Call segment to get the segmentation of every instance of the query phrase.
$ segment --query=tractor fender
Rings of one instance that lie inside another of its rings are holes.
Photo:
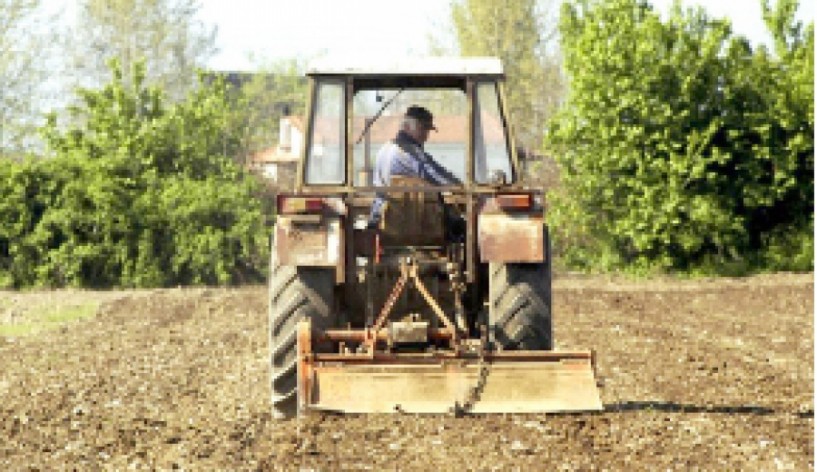
[[[515,212],[511,213],[481,213],[478,218],[478,243],[481,262],[522,263],[529,263],[544,262],[546,255],[544,249],[544,218],[542,212],[531,213],[523,212]]]
[[[343,263],[343,250],[344,246],[343,229],[340,217],[321,215],[279,215],[275,225],[275,250],[279,262],[283,265],[310,267],[341,267]]]

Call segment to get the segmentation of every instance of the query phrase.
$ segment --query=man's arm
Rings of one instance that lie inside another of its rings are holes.
[[[461,185],[462,183],[453,173],[440,164],[428,153],[424,153],[427,165],[435,172],[443,182],[437,185]]]
[[[391,163],[393,151],[392,149],[393,145],[392,143],[386,143],[381,147],[376,156],[374,169],[373,182],[373,186],[389,186],[389,177],[391,169]]]

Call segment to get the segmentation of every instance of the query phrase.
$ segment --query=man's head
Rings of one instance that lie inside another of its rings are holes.
[[[426,109],[420,106],[412,105],[407,110],[404,116],[402,129],[419,143],[424,144],[428,138],[430,129],[437,130],[433,123],[433,115]]]

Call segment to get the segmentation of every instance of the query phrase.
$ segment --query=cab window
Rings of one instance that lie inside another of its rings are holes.
[[[466,175],[467,152],[469,135],[468,131],[467,96],[462,90],[451,88],[417,88],[413,89],[396,89],[360,90],[354,95],[350,138],[352,145],[354,172],[354,186],[371,186],[377,153],[395,138],[400,128],[404,114],[409,106],[415,105],[423,106],[433,114],[437,131],[431,131],[423,149],[438,162],[463,182]]]
[[[314,110],[305,171],[305,184],[342,184],[345,180],[345,158],[344,119],[345,113],[344,84],[340,81],[320,81],[317,86],[313,104]]]
[[[507,183],[511,183],[514,178],[503,116],[499,104],[499,97],[497,87],[494,82],[482,82],[477,84],[474,102],[475,115],[474,120],[474,176],[477,183],[488,183],[492,175],[499,171],[504,172]]]

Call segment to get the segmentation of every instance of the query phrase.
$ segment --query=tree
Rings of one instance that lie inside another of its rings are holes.
[[[234,99],[231,105],[231,126],[240,136],[240,148],[237,155],[244,164],[251,153],[271,146],[277,139],[281,117],[288,115],[301,115],[305,112],[307,93],[307,81],[303,74],[304,64],[294,59],[285,59],[261,64],[258,72],[246,73],[226,73],[228,79],[236,85]]]
[[[48,76],[48,66],[52,51],[49,47],[52,37],[47,29],[48,17],[44,14],[40,0],[0,0],[0,49],[0,155],[19,155],[31,149],[36,141],[36,130],[43,100],[44,90],[43,86]]]
[[[552,18],[552,10],[555,3],[547,0],[460,0],[452,2],[451,11],[459,51],[462,56],[497,56],[502,60],[507,78],[506,93],[511,116],[515,126],[515,133],[519,144],[526,148],[539,149],[547,121],[555,111],[562,99],[564,88],[557,51],[555,22]]]
[[[700,8],[683,11],[677,2],[665,23],[644,0],[572,1],[563,6],[560,29],[564,42],[565,66],[572,86],[566,104],[552,124],[547,145],[555,151],[561,167],[565,192],[557,201],[552,215],[561,229],[562,243],[573,262],[589,266],[630,266],[669,269],[723,271],[754,266],[801,267],[808,254],[774,254],[792,232],[807,238],[813,203],[813,114],[806,113],[813,98],[795,99],[785,76],[792,73],[785,59],[770,57],[764,48],[754,52],[745,38],[733,36],[728,22],[707,17]],[[803,44],[796,54],[804,58],[801,66],[813,60],[813,40],[805,36],[786,44]],[[806,97],[813,97],[813,68],[809,68],[797,84]],[[783,31],[800,31],[786,26]],[[798,250],[809,245],[799,242]]]
[[[814,56],[814,23],[804,25],[794,18],[800,2],[794,0],[779,0],[772,7],[767,0],[762,0],[761,5],[765,22],[773,38],[776,58],[769,61],[765,51],[759,52],[769,73],[758,79],[773,85],[766,112],[771,121],[762,128],[765,137],[763,153],[769,156],[773,170],[775,204],[770,213],[776,216],[770,220],[781,223],[769,232],[769,240],[764,242],[769,252],[768,262],[772,269],[784,269],[793,265],[801,270],[813,270],[814,226]],[[756,226],[764,227],[761,220]]]
[[[0,255],[0,285],[17,287],[37,285],[68,286],[160,286],[180,284],[228,284],[260,277],[266,265],[266,233],[257,186],[231,159],[239,145],[238,136],[228,127],[229,88],[222,79],[198,87],[179,102],[169,102],[158,87],[146,85],[144,68],[138,62],[127,81],[121,69],[115,66],[113,79],[100,89],[80,89],[80,102],[69,109],[63,127],[52,114],[44,131],[52,158],[25,162],[0,161]]]
[[[216,30],[201,23],[195,18],[199,7],[197,0],[81,0],[78,21],[72,34],[73,42],[77,52],[70,67],[75,71],[78,85],[96,87],[103,83],[108,73],[107,63],[113,58],[117,59],[125,70],[129,70],[138,62],[144,60],[146,65],[146,76],[149,81],[160,85],[171,99],[181,99],[195,82],[196,70],[204,67],[206,62],[215,51],[214,45]]]

